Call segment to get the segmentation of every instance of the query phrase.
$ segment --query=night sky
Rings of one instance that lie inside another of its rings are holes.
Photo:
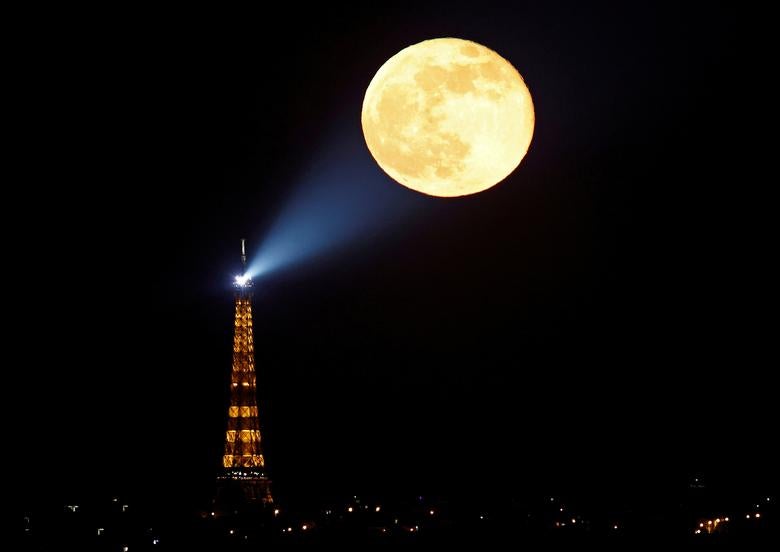
[[[32,477],[30,494],[131,489],[148,497],[207,499],[222,452],[232,340],[232,278],[239,270],[239,239],[247,238],[251,258],[272,235],[306,228],[297,260],[255,279],[256,362],[265,451],[277,498],[292,501],[356,492],[471,493],[578,492],[603,496],[662,492],[699,472],[739,485],[753,485],[769,476],[772,397],[759,272],[755,198],[748,198],[749,157],[740,139],[730,13],[711,3],[481,2],[366,3],[355,9],[328,3],[316,9],[295,2],[249,13],[184,11],[49,13],[18,48],[36,61],[28,66],[31,159],[21,183],[35,209],[22,243],[35,248],[16,270],[35,273],[32,292],[20,286],[12,294],[32,297],[24,317],[26,360],[5,365],[21,374],[25,408],[17,413],[28,440],[18,450],[23,471],[52,473],[52,479]],[[470,39],[494,49],[520,70],[534,98],[537,125],[529,153],[511,177],[480,195],[448,199],[425,197],[390,180],[372,160],[359,129],[362,95],[377,69],[398,50],[422,40],[446,36]],[[311,244],[312,235],[333,237]]]

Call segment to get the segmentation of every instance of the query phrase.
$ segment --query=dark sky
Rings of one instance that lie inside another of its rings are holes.
[[[53,13],[40,17],[18,51],[35,62],[26,64],[31,161],[22,183],[36,209],[29,237],[40,249],[25,265],[41,274],[27,315],[28,359],[19,366],[29,398],[20,418],[30,440],[21,449],[25,468],[63,473],[55,488],[90,490],[126,486],[139,475],[156,494],[205,496],[221,453],[231,348],[232,276],[238,269],[238,240],[246,236],[256,248],[296,190],[315,159],[329,159],[334,141],[344,140],[356,163],[370,157],[359,130],[361,96],[377,68],[402,47],[444,35],[475,40],[497,51],[519,68],[534,96],[537,124],[531,149],[517,172],[484,194],[458,199],[413,198],[416,208],[409,217],[258,281],[255,306],[257,361],[266,454],[278,495],[288,498],[405,489],[453,494],[462,487],[519,494],[529,489],[642,492],[700,471],[747,484],[769,474],[770,388],[757,264],[753,198],[747,197],[748,154],[739,139],[740,113],[734,110],[732,14],[713,3],[483,2],[366,3],[355,10],[332,3],[313,10],[295,2],[250,13],[183,11]],[[376,167],[362,185],[380,190],[397,186]],[[329,179],[354,178],[348,156],[331,165]]]

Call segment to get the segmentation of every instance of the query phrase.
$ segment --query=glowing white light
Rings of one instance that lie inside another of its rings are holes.
[[[242,287],[245,286],[249,279],[249,275],[243,274],[245,275],[236,275],[235,280],[236,284]]]
[[[755,516],[755,518],[760,518],[760,513],[756,513]]]
[[[302,530],[304,530],[304,531],[308,529],[308,525],[304,525],[306,524],[302,525]]]
[[[376,506],[375,508],[375,512],[380,512],[381,508],[380,506]]]

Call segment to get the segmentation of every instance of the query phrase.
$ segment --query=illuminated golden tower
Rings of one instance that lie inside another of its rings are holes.
[[[265,463],[261,445],[261,433],[258,413],[252,318],[252,280],[246,272],[245,243],[241,241],[243,274],[235,278],[235,310],[233,351],[230,387],[230,401],[222,467],[218,480],[217,502],[224,506],[235,506],[247,504],[269,504],[273,502],[270,486],[271,482],[265,473]]]

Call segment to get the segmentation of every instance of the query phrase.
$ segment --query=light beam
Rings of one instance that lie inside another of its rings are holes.
[[[359,121],[353,121],[348,128],[334,129],[324,142],[324,146],[295,184],[292,193],[264,238],[246,273],[251,278],[256,279],[342,248],[347,245],[379,239],[380,232],[389,226],[401,224],[418,208],[430,200],[388,182],[376,168],[363,143]]]

